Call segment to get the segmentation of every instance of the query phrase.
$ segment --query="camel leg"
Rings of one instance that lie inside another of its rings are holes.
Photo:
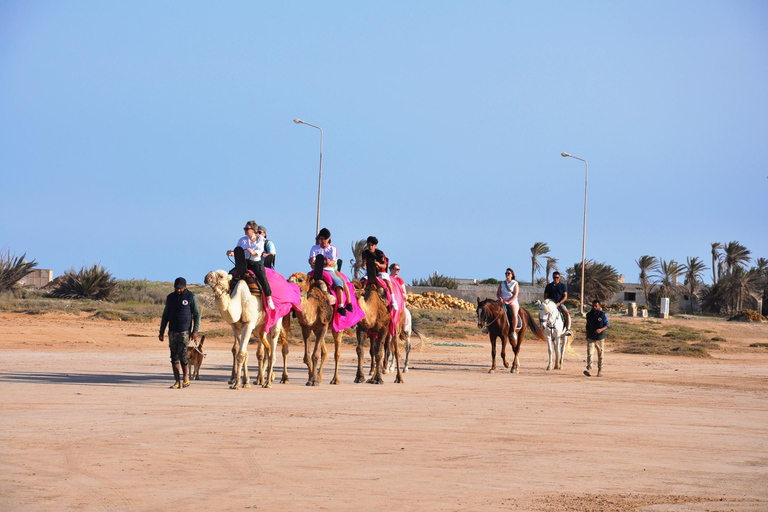
[[[277,344],[282,326],[279,322],[273,327],[273,331],[267,335],[267,341],[269,345],[269,352],[266,357],[268,361],[266,365],[267,370],[265,376],[263,387],[266,388],[271,388],[274,377],[274,365],[276,361],[277,351]]]
[[[496,369],[496,336],[495,336],[491,334],[490,336],[491,346],[492,366],[488,373],[495,373]]]
[[[290,383],[287,370],[287,359],[289,352],[289,346],[286,340],[282,345],[283,367],[283,373],[282,375],[281,384],[286,384]]]
[[[382,329],[378,334],[375,343],[371,340],[372,346],[375,346],[375,351],[376,355],[375,360],[375,370],[372,378],[367,382],[374,384],[383,384],[381,368],[382,368],[384,355],[386,338],[387,334],[386,329]]]
[[[373,339],[369,336],[370,344],[369,351],[371,358],[371,362],[370,366],[369,375],[373,375],[375,371],[375,348]]]
[[[340,347],[342,335],[342,331],[337,333],[333,333],[334,345],[334,355],[335,361],[334,376],[330,383],[332,385],[336,385],[340,384],[338,376],[338,372],[340,360]]]
[[[231,350],[233,358],[231,377],[227,384],[231,385],[236,382],[236,359],[239,343],[238,344],[237,331],[235,326],[233,323],[232,328],[235,333],[235,337],[232,349]]]
[[[393,354],[391,347],[392,339],[388,334],[384,344],[382,367],[381,372],[385,375],[390,372],[391,364],[390,359]]]
[[[356,329],[357,344],[356,351],[358,359],[358,367],[356,377],[354,382],[359,383],[364,382],[365,379],[363,371],[363,350],[364,334],[361,328]]]
[[[302,337],[304,341],[304,354],[303,363],[307,366],[308,374],[308,381],[311,379],[313,370],[309,353],[309,349],[310,339],[313,331],[312,331],[311,327],[302,325]]]
[[[318,376],[318,383],[321,383],[323,379],[323,371],[328,352],[326,343],[324,337],[321,346],[321,356],[319,369]]]
[[[309,379],[307,383],[308,386],[315,386],[320,384],[319,375],[321,363],[322,352],[324,349],[324,337],[327,330],[327,325],[323,325],[315,334],[315,340],[314,349],[312,355],[312,371]]]

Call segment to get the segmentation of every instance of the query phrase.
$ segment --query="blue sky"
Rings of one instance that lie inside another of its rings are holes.
[[[170,281],[180,275],[199,283],[208,270],[230,267],[224,252],[234,246],[249,218],[266,226],[278,249],[277,270],[286,275],[305,268],[315,233],[320,132],[291,122],[297,117],[324,129],[323,175],[320,225],[328,227],[344,261],[351,258],[350,243],[374,234],[408,283],[434,272],[461,278],[501,278],[508,265],[524,280],[531,279],[530,247],[537,241],[547,242],[562,271],[581,259],[585,164],[559,155],[566,151],[590,162],[586,258],[606,262],[636,282],[636,259],[645,254],[681,261],[696,255],[709,264],[710,242],[738,240],[758,257],[768,257],[768,93],[768,4],[762,1],[494,2],[193,2],[3,1],[0,5],[0,247],[60,273],[99,262],[117,277]]]

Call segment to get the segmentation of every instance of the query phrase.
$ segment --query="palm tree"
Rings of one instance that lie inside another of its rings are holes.
[[[585,284],[584,291],[585,299],[593,300],[610,301],[618,290],[622,289],[619,281],[619,275],[615,268],[605,263],[595,262],[592,260],[587,260],[585,267]],[[568,269],[568,279],[567,286],[569,290],[580,290],[581,282],[581,262],[577,262],[573,267]],[[584,304],[588,304],[588,300],[584,300]],[[569,299],[572,295],[569,291]]]
[[[351,269],[352,269],[351,275],[352,279],[359,279],[362,275],[362,255],[367,243],[366,239],[362,239],[352,243],[351,248],[354,258],[350,260]]]
[[[705,264],[697,257],[688,257],[686,265],[683,266],[685,278],[685,282],[688,286],[690,291],[689,300],[691,315],[693,312],[693,300],[698,282],[702,279],[704,270],[706,270]]]
[[[546,260],[545,271],[546,275],[545,278],[545,282],[548,282],[549,277],[551,272],[554,271],[559,270],[557,266],[559,262],[557,258],[546,256]]]
[[[751,259],[750,256],[751,252],[737,241],[731,241],[723,247],[724,253],[724,259],[727,272],[732,273],[735,267],[740,267],[745,268]]]
[[[535,272],[541,270],[542,266],[540,262],[538,261],[538,257],[542,256],[550,252],[548,245],[544,242],[537,242],[531,247],[532,261],[532,272],[531,285],[535,284]]]
[[[661,259],[659,264],[658,281],[658,295],[659,303],[661,298],[666,297],[670,299],[670,304],[673,304],[678,296],[681,287],[678,283],[678,279],[680,275],[684,274],[685,270],[684,266],[673,260],[666,261]]]
[[[718,273],[717,271],[719,267],[718,263],[720,262],[721,255],[719,251],[722,247],[722,244],[718,242],[712,242],[711,245],[712,267],[713,277],[713,285],[718,282]]]
[[[645,295],[646,303],[650,305],[649,292],[649,281],[650,275],[658,269],[658,261],[656,257],[648,255],[642,255],[636,263],[640,269],[639,279]]]

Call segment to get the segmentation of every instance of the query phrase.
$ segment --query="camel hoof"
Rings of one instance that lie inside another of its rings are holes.
[[[283,384],[290,384],[290,382],[288,378],[283,378],[285,379],[281,379],[280,383]]]
[[[364,377],[362,375],[358,374],[355,379],[354,382],[357,383],[361,383],[365,381]]]
[[[251,388],[251,386],[250,382],[246,382],[243,386],[245,388]]]
[[[408,367],[404,367],[402,371],[405,373],[406,373],[410,370],[409,369]]]
[[[340,383],[338,379],[336,378],[335,378],[331,380],[330,384],[333,385],[339,385]]]
[[[488,373],[491,374],[495,373],[495,368],[494,370],[493,368],[489,370]]]
[[[517,368],[513,368],[511,371],[511,373],[519,374],[519,369]]]
[[[394,383],[404,383],[404,380],[401,378],[399,377],[395,379]]]
[[[549,366],[545,369],[548,371],[550,371],[551,370],[551,366]]]

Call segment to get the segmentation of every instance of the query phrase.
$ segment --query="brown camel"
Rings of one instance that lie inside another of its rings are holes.
[[[306,386],[318,386],[322,381],[322,372],[327,356],[327,351],[324,338],[331,324],[333,316],[333,307],[328,301],[329,291],[328,286],[322,279],[310,281],[305,273],[298,272],[289,277],[289,282],[294,282],[299,286],[301,293],[301,305],[304,313],[297,312],[296,317],[301,326],[304,343],[304,362],[308,368],[309,377]],[[335,386],[340,383],[338,376],[341,340],[343,332],[332,332],[335,349],[335,363],[334,376],[330,383]],[[310,358],[309,349],[309,338],[314,333],[315,339],[314,348]],[[322,259],[320,259],[320,271],[322,271]],[[315,275],[321,275],[317,271]]]
[[[373,377],[366,382],[376,384],[383,384],[382,374],[385,363],[384,358],[385,347],[387,342],[391,319],[387,306],[386,291],[377,284],[375,265],[367,264],[368,279],[364,288],[360,282],[355,282],[355,294],[359,304],[366,316],[357,324],[356,332],[358,344],[356,349],[358,357],[358,368],[355,382],[359,383],[365,380],[363,372],[363,343],[366,335],[371,343],[372,364],[374,368]],[[400,368],[398,343],[393,343],[392,346],[397,366],[395,383],[404,383]],[[394,339],[398,339],[400,326],[397,326]]]

